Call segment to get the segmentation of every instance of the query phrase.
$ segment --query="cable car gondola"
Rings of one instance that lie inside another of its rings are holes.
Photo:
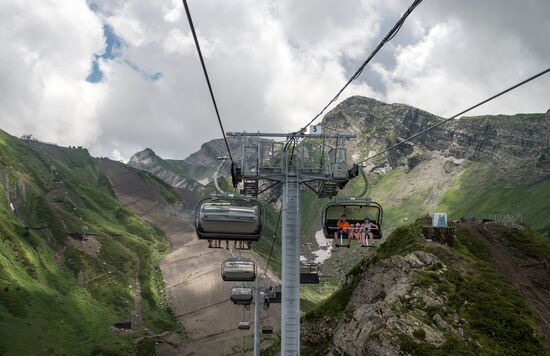
[[[320,282],[319,275],[319,268],[318,264],[313,262],[306,261],[300,263],[300,284],[317,284]]]
[[[221,268],[221,276],[224,281],[255,281],[256,277],[256,263],[252,260],[239,257],[232,257],[223,262]]]
[[[246,321],[240,321],[238,327],[238,329],[243,330],[249,330],[250,328],[250,322]]]
[[[253,289],[248,287],[233,287],[231,290],[231,296],[230,298],[233,303],[239,305],[249,305],[252,303],[253,297]]]
[[[195,217],[195,227],[198,239],[205,240],[224,240],[247,241],[256,241],[260,238],[263,228],[264,210],[262,204],[256,199],[251,197],[228,194],[223,195],[214,195],[200,201],[197,207]]]

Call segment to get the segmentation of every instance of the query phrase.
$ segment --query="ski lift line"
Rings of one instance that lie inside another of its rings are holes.
[[[199,57],[208,87],[218,121],[225,143],[228,153],[230,161],[234,164],[234,162],[227,139],[225,131],[223,126],[218,108],[208,74],[204,60],[202,54],[199,43],[194,26],[190,12],[187,2],[187,0],[182,0],[184,5],[187,17]]]
[[[423,0],[414,0],[413,2],[407,10],[382,40],[374,50],[369,56],[362,64],[353,75],[346,83],[321,111],[316,115],[301,129],[293,134],[292,138],[297,135],[297,134],[306,130],[308,126],[320,117],[326,110],[326,109],[336,101],[344,90],[355,80],[359,77],[366,66],[379,51],[386,43],[393,39],[400,29],[407,18],[413,11]],[[285,151],[288,146],[288,142],[284,149]]]
[[[279,212],[276,227],[275,232],[272,243],[268,260],[263,274],[262,278],[265,278],[270,263],[272,258],[272,254],[274,249],[274,245],[277,237],[281,219],[282,213],[282,206]]]
[[[521,86],[550,72],[550,67],[514,85],[484,100],[452,116],[417,133],[387,148],[378,152],[362,161],[357,164],[361,165],[373,158],[383,154],[393,149],[426,133],[446,123],[463,115],[468,112],[493,100]]]

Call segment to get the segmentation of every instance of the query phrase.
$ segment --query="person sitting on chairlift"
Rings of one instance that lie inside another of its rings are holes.
[[[336,246],[337,247],[339,246],[338,241],[339,237],[348,239],[348,247],[351,243],[351,238],[349,232],[350,228],[350,224],[347,220],[347,218],[345,214],[344,213],[338,221],[337,224],[338,231],[334,233],[334,238]]]
[[[349,234],[350,240],[356,240],[360,241],[361,237],[361,230],[360,225],[362,224],[358,223],[354,224],[352,223],[350,226],[350,230]]]
[[[378,230],[378,226],[374,223],[370,221],[369,217],[364,217],[364,221],[361,225],[362,235],[361,239],[362,241],[360,242],[362,246],[368,246],[369,244],[369,239],[372,240],[374,239],[374,234],[373,236],[372,230]]]

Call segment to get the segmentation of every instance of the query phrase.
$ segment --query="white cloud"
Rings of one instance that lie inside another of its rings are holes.
[[[164,156],[182,158],[209,139],[221,136],[182,5],[180,0],[126,1],[87,0],[95,13],[83,1],[69,0],[35,3],[11,0],[0,3],[0,37],[6,45],[0,56],[0,127],[14,134],[33,133],[44,139],[65,144],[89,145],[93,154],[126,159],[137,150],[150,146]],[[226,131],[290,131],[301,127],[329,101],[411,2],[404,0],[352,0],[344,2],[318,1],[233,0],[229,1],[203,0],[189,2]],[[381,51],[359,80],[344,91],[340,101],[351,95],[365,95],[392,102],[403,102],[443,115],[449,115],[523,78],[548,64],[550,53],[548,40],[550,4],[545,0],[529,0],[521,6],[510,0],[462,1],[423,2],[410,17],[398,36]],[[550,87],[550,79],[543,79],[477,112],[510,113],[518,111],[545,111],[550,104],[546,94]],[[104,76],[100,83],[92,84],[85,81],[90,69],[93,55],[104,51],[103,23],[110,25],[124,43],[115,59],[99,59],[98,64]],[[156,73],[162,73],[160,79],[154,81]]]
[[[394,52],[396,62],[394,66],[387,66],[379,63],[373,68],[382,76],[386,91],[386,100],[393,102],[402,102],[413,105],[440,115],[450,116],[548,67],[550,52],[550,42],[541,40],[541,33],[550,33],[550,26],[546,20],[550,14],[550,4],[546,1],[530,0],[524,5],[514,2],[489,1],[481,2],[470,0],[458,3],[445,0],[431,6],[424,2],[415,17],[428,29],[417,41],[405,46],[397,46]],[[547,94],[550,89],[550,78],[544,77],[473,111],[467,115],[495,113],[511,114],[519,112],[544,112],[550,108],[550,101]],[[532,29],[534,23],[539,31]]]
[[[93,53],[102,51],[104,44],[101,23],[89,9],[85,1],[64,0],[55,2],[55,6],[47,2],[15,1],[2,1],[0,13],[0,41],[4,44],[0,60],[0,122],[1,128],[15,134],[31,133],[42,139],[63,144],[76,144],[89,145],[94,143],[101,131],[95,115],[96,107],[102,96],[102,87],[84,81],[90,70],[90,64]]]

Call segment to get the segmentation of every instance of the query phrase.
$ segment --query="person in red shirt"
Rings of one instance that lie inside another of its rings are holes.
[[[339,237],[346,238],[348,241],[348,246],[352,245],[351,244],[351,236],[349,235],[350,225],[345,214],[340,217],[340,218],[337,223],[337,226],[338,230],[334,234],[335,245],[338,247],[339,246],[338,241]]]

